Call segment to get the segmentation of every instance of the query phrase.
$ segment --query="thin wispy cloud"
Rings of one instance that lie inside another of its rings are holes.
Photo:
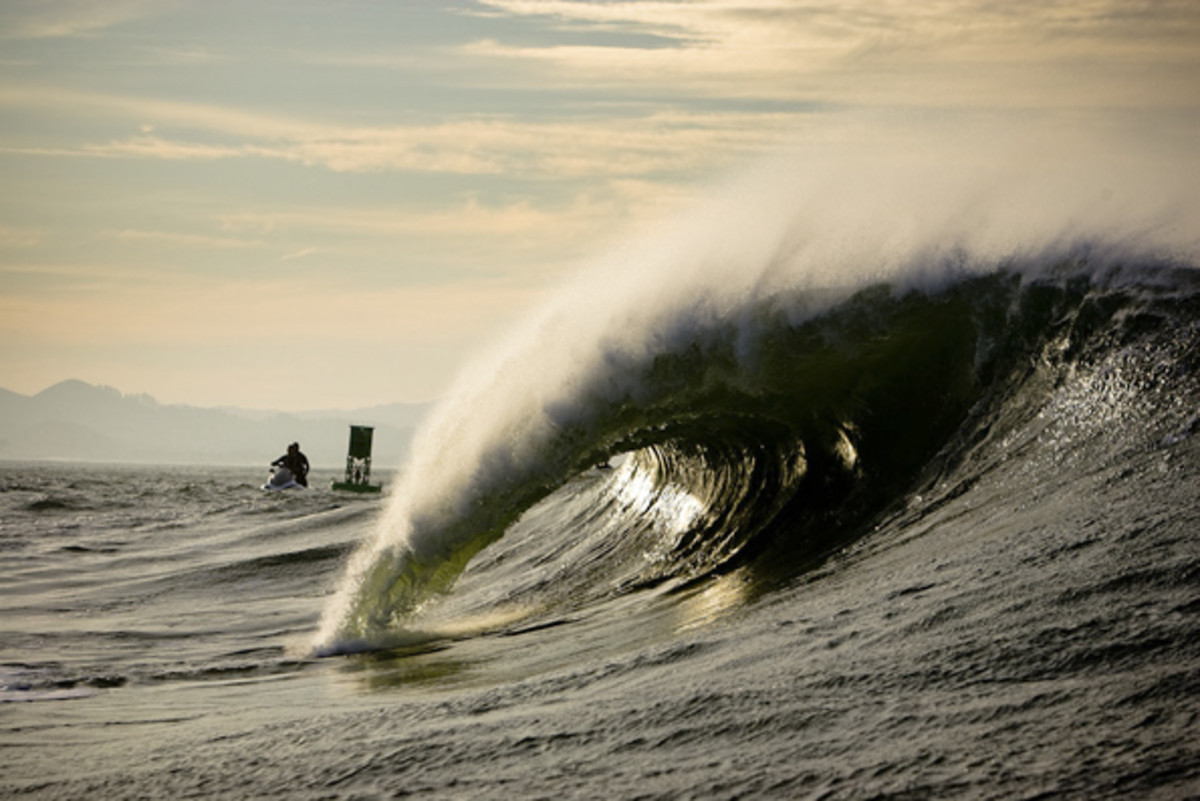
[[[571,194],[560,204],[534,198],[522,198],[491,204],[471,195],[445,205],[393,205],[375,208],[349,208],[338,206],[297,206],[227,212],[219,215],[218,227],[232,235],[281,238],[305,232],[357,240],[440,239],[491,243],[487,246],[494,250],[505,237],[520,237],[529,242],[548,243],[574,239],[609,228],[612,220],[633,208],[640,216],[671,209],[694,196],[682,186],[665,192],[662,184],[637,180],[618,180],[595,186],[590,193]]]
[[[464,174],[578,177],[602,175],[634,175],[695,169],[722,153],[747,153],[771,147],[796,126],[805,113],[767,112],[720,113],[677,110],[541,121],[496,115],[474,115],[438,123],[381,127],[346,127],[237,109],[118,96],[81,95],[60,89],[0,88],[0,106],[53,113],[80,108],[146,131],[123,139],[65,147],[5,147],[0,150],[31,155],[180,160],[265,158],[322,167],[339,172],[400,171]],[[219,137],[221,142],[207,142],[171,132],[172,127]]]
[[[6,0],[0,7],[0,39],[32,39],[55,38],[88,35],[144,15],[163,5],[162,1],[146,0],[104,0],[98,3],[87,0]]]
[[[303,258],[320,252],[320,249],[315,247],[308,247],[284,255],[280,257],[279,261],[290,261]]]
[[[217,249],[238,249],[263,247],[263,242],[236,238],[162,231],[128,229],[108,232],[108,236],[118,240],[135,243],[153,243],[194,248]]]
[[[122,119],[140,131],[147,125],[157,128],[173,126],[180,129],[218,131],[255,139],[266,139],[321,135],[329,127],[305,121],[302,117],[279,112],[265,112],[212,103],[192,102],[109,92],[85,91],[45,82],[18,82],[10,79],[0,84],[0,106],[14,113],[68,115],[72,118],[103,120]]]
[[[248,146],[234,147],[183,141],[172,141],[151,135],[144,135],[102,144],[86,144],[73,151],[71,155],[117,158],[149,158],[175,160],[210,159],[225,159],[251,156],[256,154],[256,149]]]

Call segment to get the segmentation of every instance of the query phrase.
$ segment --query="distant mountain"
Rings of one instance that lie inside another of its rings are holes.
[[[414,430],[431,404],[390,404],[355,410],[324,410],[292,414],[231,408],[210,409],[179,405],[164,405],[147,395],[126,395],[115,389],[69,379],[30,397],[0,388],[0,459],[103,461],[169,464],[248,465],[264,466],[284,452],[288,443],[298,440],[316,470],[336,470],[344,465],[350,424],[375,426],[373,461],[378,468],[397,468],[406,456]]]

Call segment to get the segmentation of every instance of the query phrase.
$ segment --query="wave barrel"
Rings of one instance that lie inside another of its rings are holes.
[[[351,425],[344,481],[332,483],[332,489],[363,493],[379,493],[382,488],[380,484],[370,484],[371,453],[373,436],[373,427]]]

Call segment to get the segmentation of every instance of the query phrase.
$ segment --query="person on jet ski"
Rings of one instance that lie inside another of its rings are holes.
[[[293,442],[287,447],[287,453],[271,463],[271,467],[286,467],[292,474],[294,479],[298,484],[307,487],[307,473],[309,469],[309,463],[306,456],[300,450],[299,443]]]

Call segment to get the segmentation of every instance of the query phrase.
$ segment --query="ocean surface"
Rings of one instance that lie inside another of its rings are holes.
[[[645,359],[611,350],[601,379],[572,386],[572,406],[552,406],[555,426],[474,449],[463,479],[430,502],[420,451],[381,497],[335,493],[319,470],[309,491],[261,492],[265,473],[248,469],[0,463],[0,796],[28,798],[956,798],[1183,798],[1200,794],[1200,276],[1186,264],[1076,259],[955,274],[933,287],[907,289],[871,282],[821,302],[779,296],[702,326],[690,320]]]
[[[549,799],[1200,798],[1200,188],[1193,124],[1097,127],[1056,139],[1019,114],[1007,130],[914,131],[887,146],[819,141],[730,182],[693,210],[617,240],[477,354],[425,421],[382,496],[349,496],[328,488],[339,465],[317,465],[310,491],[262,492],[267,469],[252,469],[0,463],[0,796],[28,798]]]

